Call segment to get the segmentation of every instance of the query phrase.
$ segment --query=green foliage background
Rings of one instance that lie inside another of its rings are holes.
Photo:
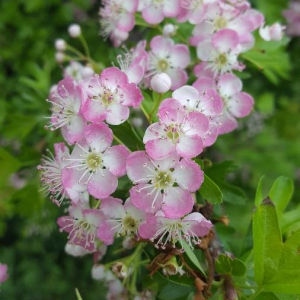
[[[57,231],[56,218],[63,213],[63,208],[59,209],[39,193],[39,180],[36,168],[45,149],[61,139],[59,133],[51,133],[44,130],[45,121],[43,117],[49,114],[49,105],[45,102],[50,86],[60,80],[62,71],[57,65],[54,59],[54,39],[61,37],[71,42],[67,34],[67,28],[70,23],[80,22],[94,58],[109,66],[118,52],[100,38],[97,12],[100,4],[92,0],[75,0],[71,1],[49,0],[1,0],[0,5],[0,157],[0,261],[9,265],[10,280],[1,287],[0,298],[6,300],[75,299],[74,287],[77,287],[85,300],[102,299],[103,287],[91,279],[90,274],[92,263],[91,257],[76,259],[66,255],[63,250],[67,237]],[[252,247],[251,220],[256,187],[260,177],[265,174],[265,184],[268,190],[274,179],[281,175],[291,178],[295,184],[294,200],[288,206],[287,211],[293,211],[285,219],[285,235],[299,227],[300,208],[299,203],[300,181],[300,103],[299,99],[300,89],[299,57],[300,47],[300,39],[287,40],[273,45],[267,51],[268,58],[255,50],[243,56],[248,68],[243,74],[244,88],[256,98],[255,110],[251,116],[240,122],[240,128],[233,133],[220,137],[215,145],[206,151],[205,156],[213,162],[213,167],[208,169],[208,174],[218,185],[224,196],[225,205],[216,205],[215,214],[228,215],[230,222],[228,227],[218,225],[217,229],[226,249],[241,258]],[[266,1],[255,0],[253,4],[265,14],[268,23],[283,21],[280,11],[288,5],[286,0]],[[16,172],[26,185],[19,189],[13,187],[11,178]],[[143,30],[134,34],[132,42],[148,32]],[[267,45],[259,40],[255,49],[266,49]],[[162,291],[160,298],[165,299],[166,292]],[[74,46],[80,46],[73,40]]]

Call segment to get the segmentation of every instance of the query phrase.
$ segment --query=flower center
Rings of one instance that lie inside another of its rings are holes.
[[[109,91],[105,91],[101,96],[101,100],[104,105],[107,106],[114,100],[114,98],[113,94]]]
[[[99,153],[92,152],[87,156],[86,161],[86,163],[89,169],[93,171],[95,171],[100,167],[102,163],[102,159]]]
[[[176,144],[180,136],[180,132],[179,134],[178,129],[171,125],[168,129],[166,135],[168,139],[172,140],[173,143]]]
[[[138,224],[131,216],[126,216],[123,221],[123,227],[126,232],[135,232],[137,228]]]
[[[167,60],[163,59],[162,59],[158,61],[157,66],[158,70],[162,72],[164,72],[169,68],[169,64]]]
[[[158,188],[163,189],[171,185],[172,185],[172,179],[171,175],[167,172],[162,171],[158,171],[156,174],[155,181],[155,187]]]
[[[228,23],[226,18],[223,17],[221,16],[215,20],[215,26],[217,30],[221,29],[226,27]]]
[[[227,55],[223,53],[221,54],[217,57],[216,62],[219,67],[221,67],[227,64],[228,62]]]

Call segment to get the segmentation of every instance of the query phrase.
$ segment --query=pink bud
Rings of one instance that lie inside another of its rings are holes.
[[[83,79],[86,79],[91,77],[95,74],[94,70],[90,67],[87,66],[83,68],[82,71],[82,75]]]
[[[57,51],[62,51],[66,50],[66,42],[62,39],[57,39],[55,42],[55,47]]]
[[[260,27],[259,32],[260,36],[266,41],[272,41],[270,40],[278,41],[282,39],[283,35],[283,30],[286,28],[279,23],[274,23],[274,24],[270,26]]]
[[[76,38],[80,36],[81,34],[81,27],[77,24],[71,24],[68,29],[69,35],[74,38]]]
[[[58,63],[62,63],[64,61],[65,57],[64,53],[60,52],[58,52],[55,54],[55,58]]]
[[[167,37],[173,36],[175,35],[178,28],[178,27],[172,24],[166,24],[163,28],[163,35]]]
[[[156,74],[151,80],[151,88],[156,92],[161,94],[167,92],[170,88],[172,84],[172,82],[170,76],[165,73],[159,73],[161,74]]]

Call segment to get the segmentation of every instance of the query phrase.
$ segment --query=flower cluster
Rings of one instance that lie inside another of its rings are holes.
[[[287,21],[288,26],[286,31],[288,35],[293,36],[300,36],[300,5],[299,1],[295,0],[291,0],[289,4],[289,8],[284,11],[283,14]]]
[[[283,27],[279,24],[264,27],[264,16],[252,8],[247,0],[238,1],[206,0],[139,0],[130,1],[103,1],[100,11],[102,34],[111,39],[116,47],[126,40],[135,23],[135,16],[139,15],[153,29],[167,17],[179,24],[166,24],[160,35],[152,36],[151,41],[139,40],[133,48],[117,55],[114,67],[103,68],[90,58],[89,50],[84,57],[85,65],[72,61],[64,70],[64,79],[52,87],[48,101],[52,108],[46,128],[54,131],[59,129],[65,141],[54,145],[54,154],[43,158],[40,166],[43,189],[57,205],[68,205],[67,213],[57,220],[60,230],[68,234],[67,252],[75,257],[93,253],[96,263],[106,252],[107,246],[113,245],[117,237],[123,238],[123,247],[129,249],[147,242],[162,251],[175,248],[181,254],[186,244],[192,249],[201,245],[201,239],[210,232],[213,223],[201,214],[195,197],[204,180],[204,173],[200,166],[199,157],[207,147],[212,146],[220,135],[233,131],[238,125],[237,119],[247,117],[255,104],[252,96],[243,91],[243,82],[232,71],[243,71],[246,66],[239,61],[239,56],[253,47],[255,41],[253,31],[260,28],[260,35],[266,40],[279,40],[282,36]],[[127,299],[128,295],[118,278],[103,266],[95,265],[93,269],[93,277],[106,283],[109,289],[109,299]],[[144,112],[139,132],[129,131],[138,139],[135,149],[126,144],[127,130],[122,137],[114,135],[126,125],[133,129],[130,117],[132,111],[135,115]],[[192,32],[179,43],[175,42],[176,32],[182,22],[189,22],[193,28]],[[134,270],[123,261],[113,266],[119,278],[129,276]],[[57,51],[77,51],[61,40],[56,40]],[[164,274],[184,273],[181,267],[173,265],[168,270],[164,261]],[[71,36],[84,40],[82,33],[73,28]],[[146,101],[151,87],[155,96],[153,101]],[[195,58],[190,53],[191,47],[195,47]],[[140,299],[148,299],[146,294],[139,294]],[[138,256],[134,255],[130,259],[131,265]],[[122,179],[122,189],[118,189]],[[144,126],[146,120],[149,124]]]

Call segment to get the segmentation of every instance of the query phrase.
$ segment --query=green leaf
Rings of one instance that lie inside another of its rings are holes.
[[[223,203],[222,202],[222,200],[223,196],[221,191],[217,184],[212,180],[205,174],[204,175],[204,181],[199,191],[203,198],[209,202],[213,204]]]
[[[263,193],[263,185],[265,176],[262,176],[259,181],[258,184],[255,197],[255,206],[259,206],[264,198]]]
[[[158,299],[167,300],[175,300],[185,296],[185,300],[189,294],[193,291],[194,291],[194,287],[190,286],[184,286],[170,283],[166,285],[159,294]]]
[[[236,259],[231,259],[228,255],[222,254],[218,256],[218,258],[215,263],[216,271],[220,274],[230,274],[234,276],[243,276],[246,272],[246,267],[244,263],[240,260],[235,258]]]
[[[293,192],[293,182],[289,178],[281,176],[281,177],[277,178],[274,183],[269,193],[269,194],[270,199],[274,202],[278,214],[280,217],[289,202],[292,196]]]
[[[182,240],[181,241],[182,246],[185,251],[185,252],[189,258],[193,263],[199,270],[200,271],[205,275],[205,273],[202,267],[199,262],[199,261],[193,251],[187,243],[186,241]]]
[[[75,287],[75,291],[77,299],[78,300],[83,300],[78,289],[76,288]]]
[[[262,203],[255,211],[253,219],[254,256],[254,268],[255,280],[260,287],[260,289],[266,292],[270,292],[286,294],[300,294],[300,251],[300,230],[296,232],[283,244],[282,240],[276,209],[272,201],[267,198]]]
[[[17,171],[22,165],[20,161],[15,158],[7,151],[3,148],[0,148],[0,166],[1,164],[0,173],[0,187],[6,184],[7,181],[10,175]]]
[[[131,151],[142,150],[144,149],[144,145],[141,139],[131,124],[127,122],[125,122],[121,124],[116,126],[110,126],[113,131],[114,135],[118,140],[117,143],[122,143],[130,149]]]

